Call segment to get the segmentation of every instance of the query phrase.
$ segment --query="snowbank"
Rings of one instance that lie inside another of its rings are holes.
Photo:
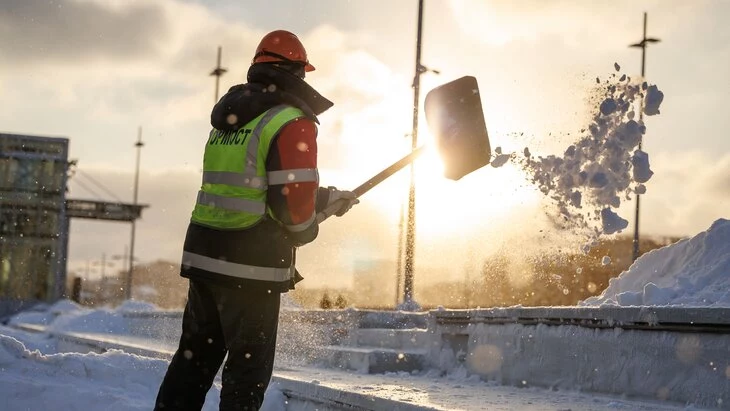
[[[1,328],[0,333],[0,367],[3,371],[0,375],[0,404],[5,404],[9,409],[83,411],[96,410],[119,411],[150,410],[153,406],[159,386],[167,369],[168,361],[137,356],[114,350],[101,354],[90,353],[86,354],[70,353],[44,355],[36,350],[30,351],[17,339],[7,335],[9,329]],[[262,411],[284,411],[286,399],[275,383],[267,391]],[[219,408],[220,382],[218,381],[208,393],[203,410],[214,411]]]
[[[47,303],[40,303],[27,310],[18,313],[11,318],[10,324],[27,323],[43,325],[48,325],[58,316],[64,314],[69,313],[83,309],[83,307],[73,301],[66,299],[62,299],[49,306]]]
[[[8,336],[0,335],[0,366],[4,370],[0,375],[0,397],[13,409],[43,410],[52,409],[72,411],[105,410],[148,410],[152,408],[159,384],[167,367],[167,361],[140,357],[117,351],[113,351],[103,354],[60,354],[44,355],[37,351],[29,351],[16,339]],[[213,389],[206,403],[206,410],[217,410],[218,406],[217,389]]]
[[[588,298],[579,304],[583,306],[617,305],[624,306],[661,306],[710,307],[730,307],[730,220],[718,219],[706,230],[689,239],[685,239],[671,245],[644,254],[626,271],[615,278],[611,279],[607,288],[601,295]]]

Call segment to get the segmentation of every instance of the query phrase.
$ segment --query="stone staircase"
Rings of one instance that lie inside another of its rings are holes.
[[[393,372],[412,372],[424,369],[427,363],[427,358],[430,332],[425,329],[399,329],[378,328],[374,329],[358,329],[352,330],[349,336],[339,345],[329,345],[323,352],[323,361],[327,366],[370,374]]]
[[[308,333],[310,338],[309,351],[305,356],[309,358],[308,362],[321,366],[367,374],[374,374],[392,372],[412,372],[425,369],[427,364],[427,354],[432,342],[427,313],[399,312],[388,312],[364,310],[344,310],[340,311],[324,311],[301,313],[295,318],[289,318],[286,324],[303,324],[302,329],[290,329],[289,338],[296,338]],[[306,349],[304,344],[298,344],[299,354]]]

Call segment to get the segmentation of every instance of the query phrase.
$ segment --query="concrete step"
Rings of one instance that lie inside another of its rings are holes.
[[[330,367],[351,370],[366,374],[379,374],[389,372],[409,372],[423,370],[427,363],[427,349],[411,349],[407,350],[386,348],[368,347],[329,346],[323,351],[323,355],[320,360]]]
[[[361,329],[353,330],[344,345],[360,347],[369,347],[386,348],[400,350],[422,349],[430,346],[432,334],[428,330],[415,328],[411,329],[388,329],[374,328],[372,329]]]

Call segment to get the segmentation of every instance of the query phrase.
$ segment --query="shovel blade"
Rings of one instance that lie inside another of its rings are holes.
[[[437,149],[444,164],[444,173],[446,178],[457,180],[470,173],[488,164],[491,157],[491,150],[482,108],[479,90],[476,78],[471,76],[466,76],[440,86],[430,91],[425,98],[425,111],[426,119],[430,132],[434,136]]]

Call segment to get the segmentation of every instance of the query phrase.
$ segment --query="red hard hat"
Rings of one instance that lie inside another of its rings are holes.
[[[296,35],[290,32],[283,30],[277,30],[269,33],[263,37],[258,46],[254,57],[251,64],[266,62],[294,62],[303,64],[307,73],[316,69],[308,61],[306,50]]]

